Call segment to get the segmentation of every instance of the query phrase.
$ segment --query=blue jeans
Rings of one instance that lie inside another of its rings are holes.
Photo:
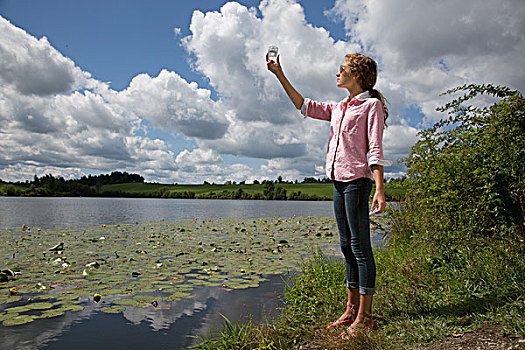
[[[340,246],[346,262],[347,285],[349,289],[359,288],[359,293],[363,295],[373,295],[375,291],[376,268],[371,245],[370,235],[369,212],[369,199],[372,187],[372,180],[365,178],[360,178],[354,181],[346,182],[334,181],[334,211],[340,235]]]

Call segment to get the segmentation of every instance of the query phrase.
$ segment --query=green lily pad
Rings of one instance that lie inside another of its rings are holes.
[[[0,322],[2,322],[7,319],[11,318],[15,316],[19,316],[18,315],[17,313],[4,313],[0,314]]]
[[[50,318],[60,316],[64,314],[67,311],[61,308],[59,308],[57,309],[46,310],[38,317],[41,318]]]
[[[37,316],[23,315],[13,314],[13,317],[6,318],[3,322],[2,321],[3,326],[11,326],[20,325],[32,322],[39,317],[35,317]]]
[[[280,274],[299,269],[296,263],[318,246],[330,254],[341,256],[332,234],[337,233],[335,220],[331,218],[270,218],[249,220],[230,218],[211,220],[182,220],[175,222],[163,221],[75,228],[58,228],[42,230],[34,235],[26,233],[21,237],[20,229],[0,230],[0,239],[6,243],[0,246],[0,256],[12,256],[12,252],[25,252],[10,263],[10,271],[20,271],[20,275],[8,273],[8,282],[1,283],[0,303],[6,311],[3,317],[12,317],[30,310],[42,310],[40,317],[52,317],[68,311],[82,310],[84,303],[92,303],[94,294],[100,293],[107,302],[116,300],[107,306],[115,312],[124,306],[145,307],[151,304],[151,295],[161,295],[155,300],[177,300],[194,297],[190,292],[196,287],[214,287],[228,285],[228,289],[257,287],[265,275]],[[34,304],[49,302],[53,308],[31,309],[19,303],[32,297]],[[17,296],[10,296],[9,289],[15,286],[16,281]],[[376,226],[382,218],[377,218],[371,227]],[[387,222],[380,221],[383,228],[388,226]],[[55,243],[56,249],[49,249]]]
[[[48,309],[53,307],[53,304],[46,302],[37,302],[35,303],[29,303],[25,305],[18,306],[5,309],[8,313],[20,313],[32,310],[39,310]]]
[[[114,304],[128,306],[138,306],[138,301],[134,299],[121,299],[119,300],[113,301]]]
[[[139,302],[151,303],[151,302],[155,301],[158,297],[151,295],[136,295],[132,298],[135,300]]]
[[[104,307],[99,310],[103,312],[105,313],[116,314],[123,312],[126,308],[122,306],[113,306],[111,307]]]
[[[17,295],[13,296],[11,295],[10,296],[8,292],[0,295],[0,304],[4,304],[13,303],[19,301],[23,299],[21,296]]]

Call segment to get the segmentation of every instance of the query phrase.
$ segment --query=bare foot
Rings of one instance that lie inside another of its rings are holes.
[[[358,319],[355,320],[346,331],[341,334],[341,338],[344,339],[349,339],[352,337],[356,337],[358,333],[365,331],[370,331],[376,328],[376,324],[374,320],[373,320],[371,316],[365,316],[358,320]]]
[[[360,305],[351,304],[347,304],[347,308],[344,314],[335,321],[328,323],[330,324],[326,327],[329,328],[340,325],[351,325],[355,320],[358,312],[359,306]]]

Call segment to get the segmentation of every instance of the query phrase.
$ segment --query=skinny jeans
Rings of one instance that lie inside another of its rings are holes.
[[[369,199],[372,187],[372,181],[368,178],[359,178],[359,179],[347,182],[334,181],[334,193],[333,200],[335,216],[340,236],[340,247],[345,259],[347,285],[349,289],[354,289],[359,288],[359,293],[363,295],[371,295],[375,294],[376,267],[370,240],[369,205]]]

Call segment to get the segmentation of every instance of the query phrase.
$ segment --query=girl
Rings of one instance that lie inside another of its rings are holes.
[[[374,178],[376,187],[371,210],[377,213],[383,212],[386,205],[383,182],[383,166],[390,166],[392,162],[383,160],[382,140],[384,125],[388,115],[383,96],[373,88],[377,78],[377,66],[374,60],[361,54],[347,54],[337,74],[337,86],[348,90],[350,96],[338,103],[317,102],[302,96],[290,83],[283,72],[278,55],[275,62],[266,57],[268,70],[276,75],[293,104],[304,116],[331,122],[326,162],[326,174],[334,182],[334,210],[340,236],[340,246],[346,262],[346,273],[348,292],[348,299],[346,311],[335,321],[330,323],[328,327],[339,325],[350,325],[343,337],[354,336],[358,331],[372,329],[375,324],[371,316],[373,295],[375,290],[376,267],[370,240],[370,231],[368,202]]]

